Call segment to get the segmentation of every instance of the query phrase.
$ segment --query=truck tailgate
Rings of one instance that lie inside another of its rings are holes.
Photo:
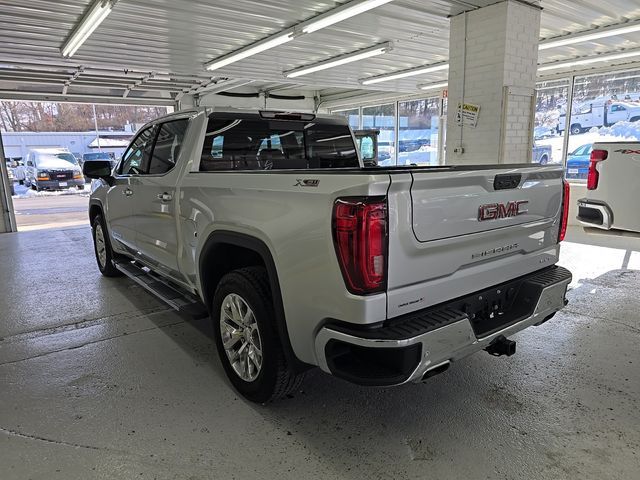
[[[521,169],[511,170],[492,169],[488,170],[468,171],[445,175],[439,174],[414,172],[411,188],[413,231],[418,241],[423,242],[492,230],[554,217],[558,212],[559,200],[561,193],[559,178],[549,178],[548,172],[537,172],[523,173]]]
[[[450,300],[535,271],[555,263],[558,255],[557,243],[562,201],[562,171],[561,167],[532,165],[515,168],[511,166],[467,167],[445,171],[416,169],[404,175],[393,175],[389,193],[390,228],[387,314],[389,318]]]

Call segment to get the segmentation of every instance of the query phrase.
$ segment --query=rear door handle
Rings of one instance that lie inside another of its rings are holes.
[[[172,200],[173,196],[170,194],[166,192],[160,194],[159,195],[158,193],[157,198],[163,202],[168,202]]]
[[[133,191],[131,189],[127,188],[123,191],[123,193],[125,196],[129,196],[133,195]]]

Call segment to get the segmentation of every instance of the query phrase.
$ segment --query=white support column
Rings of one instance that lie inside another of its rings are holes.
[[[10,187],[8,184],[8,176],[1,132],[0,135],[0,217],[0,233],[16,232],[17,230],[16,222],[13,207],[12,198],[10,192]]]
[[[540,8],[515,0],[507,0],[493,5],[461,14],[451,19],[446,152],[446,164],[527,163],[531,161],[534,102],[540,22]],[[462,126],[458,118],[458,104],[468,104],[470,112],[479,107],[476,126],[472,126],[472,113]]]

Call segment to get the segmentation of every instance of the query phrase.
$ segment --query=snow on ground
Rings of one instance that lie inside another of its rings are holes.
[[[91,188],[90,183],[87,183],[84,190],[79,190],[74,187],[68,189],[56,191],[43,191],[37,192],[34,190],[23,185],[15,184],[15,195],[12,197],[17,199],[26,198],[40,197],[57,196],[72,195],[89,196],[91,192]]]
[[[624,140],[628,139],[633,140],[640,140],[640,122],[625,122],[618,122],[610,127],[605,127],[600,129],[601,134],[611,135]]]

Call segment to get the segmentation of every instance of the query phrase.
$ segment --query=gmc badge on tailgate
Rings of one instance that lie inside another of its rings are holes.
[[[478,210],[478,221],[493,220],[503,218],[513,217],[524,214],[529,211],[523,207],[530,202],[526,200],[519,201],[510,201],[505,204],[501,203],[496,203],[481,205]]]

